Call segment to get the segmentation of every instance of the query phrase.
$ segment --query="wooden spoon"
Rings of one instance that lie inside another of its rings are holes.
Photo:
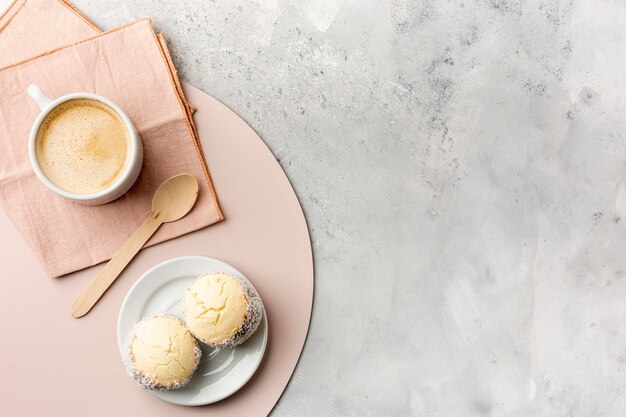
[[[147,219],[122,247],[116,252],[112,258],[89,285],[75,300],[72,307],[71,313],[74,318],[78,318],[87,314],[118,276],[155,232],[161,224],[178,220],[187,214],[194,205],[198,194],[198,181],[190,174],[181,174],[170,178],[160,185],[153,196],[151,213]]]

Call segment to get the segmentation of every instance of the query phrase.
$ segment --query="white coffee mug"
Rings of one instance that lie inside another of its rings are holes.
[[[30,84],[27,90],[29,96],[33,98],[42,111],[37,117],[31,129],[29,139],[29,154],[32,167],[37,177],[48,189],[61,196],[81,204],[96,205],[108,203],[120,197],[130,189],[135,182],[141,170],[143,161],[143,149],[140,137],[130,119],[120,107],[107,98],[91,93],[73,93],[62,96],[54,100],[50,98],[36,85]],[[86,99],[98,101],[106,105],[115,111],[124,123],[129,135],[129,150],[126,155],[126,159],[123,172],[112,184],[97,192],[89,194],[82,194],[72,193],[60,188],[49,180],[44,174],[37,159],[36,144],[38,133],[42,123],[50,112],[61,104],[72,99]]]

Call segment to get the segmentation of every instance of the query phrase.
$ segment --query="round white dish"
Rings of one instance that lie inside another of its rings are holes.
[[[245,278],[241,273],[231,266],[221,261],[206,257],[196,256],[173,258],[159,264],[148,271],[132,286],[122,304],[117,325],[118,346],[122,355],[127,337],[133,326],[143,318],[162,312],[169,312],[183,319],[181,300],[188,285],[196,278],[205,272],[223,272]],[[200,363],[189,384],[182,388],[168,391],[146,390],[164,401],[180,405],[193,406],[210,404],[221,400],[231,395],[241,388],[253,375],[262,361],[267,344],[268,336],[267,316],[264,308],[262,321],[256,332],[244,343],[231,349],[214,349],[200,343],[203,353]]]

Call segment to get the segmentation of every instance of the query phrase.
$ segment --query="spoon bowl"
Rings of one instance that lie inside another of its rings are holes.
[[[178,220],[186,215],[193,207],[197,198],[199,188],[197,180],[192,175],[186,174],[180,174],[170,178],[160,185],[153,196],[151,213],[155,218],[163,222],[170,222]]]

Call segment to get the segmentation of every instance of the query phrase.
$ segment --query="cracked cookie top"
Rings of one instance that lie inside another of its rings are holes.
[[[185,384],[189,380],[196,368],[201,354],[196,341],[185,325],[179,318],[172,315],[160,315],[147,318],[138,323],[131,334],[128,347],[129,372],[140,385],[146,388],[168,389],[177,388]]]
[[[234,277],[224,273],[217,273],[213,272],[202,275],[187,288],[183,301],[185,321],[190,330],[198,339],[212,346],[217,346],[233,337],[244,325],[247,318],[248,302],[247,294],[240,281]]]

